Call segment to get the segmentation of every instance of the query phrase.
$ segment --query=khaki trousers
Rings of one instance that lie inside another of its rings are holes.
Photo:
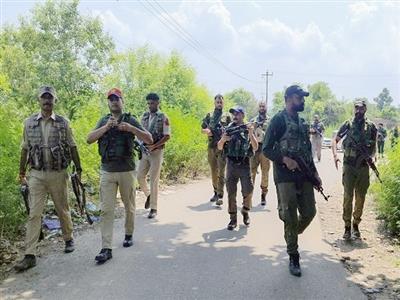
[[[112,249],[113,231],[113,227],[115,212],[117,190],[119,189],[120,195],[125,208],[125,235],[132,235],[134,230],[135,208],[135,192],[134,185],[135,175],[134,171],[120,172],[107,172],[101,169],[100,174],[100,198],[101,220],[100,224],[102,239],[102,248]]]
[[[58,171],[40,171],[32,169],[29,173],[28,180],[30,195],[29,199],[30,213],[26,227],[25,252],[26,255],[36,255],[36,248],[39,237],[41,225],[41,220],[47,197],[49,193],[54,203],[56,212],[60,221],[64,242],[73,239],[73,225],[71,219],[67,197],[68,193],[67,188],[68,175],[66,170]]]
[[[161,169],[163,160],[163,149],[159,149],[152,152],[148,155],[143,154],[142,158],[139,163],[138,172],[138,181],[141,189],[144,193],[147,198],[150,194],[150,208],[156,210],[158,201],[159,182]],[[148,186],[146,179],[148,172],[150,179],[150,192]]]
[[[259,149],[250,159],[250,164],[252,176],[252,180],[253,184],[255,183],[255,179],[257,172],[258,167],[260,164],[261,168],[261,184],[260,186],[263,194],[266,194],[268,191],[269,181],[269,177],[270,163],[269,159],[265,157],[261,150],[263,145],[259,144]]]
[[[208,148],[208,161],[210,166],[211,172],[212,182],[213,188],[215,193],[222,197],[224,193],[225,175],[226,160],[225,156],[222,151],[221,151],[216,148]]]
[[[314,159],[315,155],[316,155],[318,160],[320,161],[321,159],[322,140],[322,139],[323,138],[316,134],[317,135],[312,135],[311,137],[312,151],[312,155]]]

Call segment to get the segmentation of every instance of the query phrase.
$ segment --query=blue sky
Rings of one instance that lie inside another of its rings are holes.
[[[113,36],[118,50],[149,44],[158,51],[168,53],[175,49],[182,53],[186,59],[198,72],[198,80],[206,85],[212,93],[226,92],[238,87],[243,87],[253,92],[258,99],[264,97],[265,85],[260,76],[267,70],[274,72],[270,82],[270,100],[273,93],[294,82],[299,82],[305,85],[319,81],[327,82],[339,99],[343,98],[348,99],[364,96],[371,99],[379,94],[383,87],[388,87],[396,103],[400,105],[400,1],[213,1],[171,1],[151,0],[129,1],[81,1],[80,9],[83,14],[97,16],[103,21],[105,29]],[[36,1],[15,1],[1,0],[1,23],[16,23],[19,15],[28,13]],[[177,23],[201,46],[201,55],[168,27]],[[212,57],[212,61],[204,56]]]

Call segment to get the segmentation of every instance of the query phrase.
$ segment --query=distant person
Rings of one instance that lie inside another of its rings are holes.
[[[223,127],[227,126],[231,121],[230,115],[223,112],[224,103],[224,99],[222,95],[218,94],[214,98],[214,111],[206,115],[201,124],[202,132],[208,136],[208,161],[211,171],[213,189],[214,193],[210,200],[211,202],[215,202],[220,207],[223,203],[223,199],[225,180],[226,156],[225,158],[223,151],[217,149],[217,144],[221,137]]]
[[[254,133],[258,142],[258,149],[251,158],[250,163],[253,183],[254,185],[258,167],[260,164],[261,172],[261,186],[260,184],[261,192],[261,205],[266,205],[266,196],[268,192],[269,180],[270,161],[265,156],[262,152],[262,145],[264,138],[268,125],[268,120],[266,112],[266,102],[259,102],[259,111],[258,116],[250,120],[257,123],[257,125]]]
[[[384,148],[385,140],[387,136],[387,132],[383,125],[383,123],[378,123],[377,136],[378,154],[379,157],[382,158],[384,157]]]
[[[250,171],[250,158],[253,154],[253,151],[257,151],[258,143],[254,133],[254,128],[253,124],[245,126],[244,123],[245,110],[240,106],[236,106],[229,111],[232,115],[233,122],[229,124],[226,130],[228,131],[237,126],[247,127],[232,134],[224,133],[218,143],[218,150],[225,152],[227,163],[227,176],[226,185],[228,196],[228,210],[230,217],[230,221],[227,227],[228,230],[232,230],[237,227],[237,203],[236,199],[237,193],[237,185],[240,180],[241,192],[243,199],[241,212],[243,217],[243,222],[246,226],[250,225],[249,212],[251,208],[252,195],[253,191],[253,184]]]
[[[148,217],[151,219],[157,215],[157,207],[158,197],[159,181],[163,158],[164,148],[166,143],[170,138],[170,126],[168,118],[159,108],[160,104],[159,96],[155,93],[151,93],[146,96],[147,103],[149,110],[143,114],[141,121],[142,126],[151,133],[153,139],[153,143],[145,146],[149,149],[149,154],[142,153],[142,157],[139,163],[138,174],[138,181],[141,189],[147,197],[145,204],[145,209],[151,208]],[[150,180],[150,192],[147,184],[146,177],[149,172]]]
[[[100,119],[95,128],[87,137],[87,142],[91,144],[98,141],[99,153],[101,157],[100,182],[100,197],[101,217],[100,228],[102,239],[102,248],[99,254],[94,259],[101,264],[112,258],[112,248],[114,215],[115,211],[117,192],[118,188],[125,208],[125,237],[123,243],[123,247],[129,247],[133,245],[133,238],[135,214],[135,189],[134,185],[135,179],[134,142],[136,136],[145,143],[152,144],[153,140],[151,134],[146,130],[142,126],[135,117],[123,111],[123,106],[124,102],[121,89],[113,88],[107,93],[108,105],[110,113]]]
[[[286,89],[284,97],[286,108],[275,115],[271,120],[266,133],[263,145],[263,152],[270,160],[274,162],[274,179],[276,186],[278,202],[279,217],[284,223],[284,235],[287,246],[287,252],[289,255],[289,270],[292,275],[301,277],[300,256],[298,250],[298,235],[304,232],[311,222],[316,214],[316,210],[313,185],[307,179],[294,158],[298,157],[303,159],[308,167],[314,174],[322,186],[322,184],[313,160],[311,149],[311,143],[309,137],[309,125],[299,116],[299,112],[304,111],[305,99],[310,94],[297,85],[292,85]]]
[[[310,131],[311,136],[312,152],[313,157],[314,159],[316,155],[319,163],[321,160],[321,152],[322,146],[323,136],[325,129],[323,124],[320,120],[318,115],[316,115],[315,114],[313,123],[311,124]]]
[[[398,141],[399,135],[399,131],[397,126],[395,126],[392,131],[391,136],[391,146],[392,148],[396,146]]]
[[[332,150],[336,168],[338,169],[338,164],[340,161],[337,156],[337,143],[343,138],[344,157],[343,160],[343,178],[342,182],[344,187],[343,212],[343,218],[345,225],[345,229],[343,239],[348,241],[352,236],[352,229],[354,238],[360,238],[359,223],[360,225],[366,195],[370,184],[369,177],[369,167],[365,159],[371,159],[375,154],[376,150],[377,130],[374,124],[368,120],[365,116],[367,109],[365,101],[361,100],[356,100],[354,104],[354,118],[344,123],[340,128],[333,140]],[[353,197],[355,195],[354,211],[353,208]],[[369,156],[364,158],[364,150]],[[352,214],[353,216],[353,224],[352,221]]]
[[[56,90],[50,86],[43,86],[39,89],[38,100],[41,110],[25,120],[24,125],[19,176],[21,185],[29,186],[30,196],[29,204],[30,208],[29,217],[26,226],[25,251],[24,259],[16,264],[15,269],[20,272],[36,266],[37,243],[40,235],[41,220],[48,193],[54,202],[56,212],[61,224],[61,228],[65,245],[64,253],[74,252],[73,228],[68,201],[68,193],[67,182],[68,176],[67,169],[72,159],[80,178],[82,170],[76,144],[73,137],[69,122],[66,118],[54,113],[53,109],[57,100]],[[26,169],[29,165],[29,175],[27,180]]]

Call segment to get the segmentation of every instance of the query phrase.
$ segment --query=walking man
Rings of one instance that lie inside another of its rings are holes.
[[[365,116],[367,109],[365,101],[361,100],[357,100],[354,105],[354,117],[351,121],[346,121],[340,128],[333,141],[332,150],[336,168],[338,169],[338,164],[340,161],[337,156],[336,144],[344,137],[343,144],[344,149],[343,168],[343,176],[342,181],[344,188],[343,211],[343,218],[345,225],[345,231],[342,239],[349,240],[351,237],[351,224],[354,238],[360,238],[359,224],[361,221],[365,199],[370,182],[369,179],[369,167],[366,160],[371,159],[375,156],[377,136],[377,130],[374,124],[368,120]],[[353,196],[355,195],[354,212],[353,209]],[[352,222],[352,213],[353,215],[353,225]]]
[[[40,232],[42,215],[48,194],[52,197],[60,223],[65,243],[64,253],[74,252],[73,227],[68,202],[67,180],[68,178],[67,169],[72,159],[80,178],[82,170],[78,152],[68,120],[53,111],[57,98],[55,89],[50,86],[42,86],[39,90],[38,98],[41,111],[34,114],[25,120],[21,153],[19,177],[21,185],[29,185],[30,196],[29,205],[30,209],[28,221],[26,226],[25,251],[24,259],[15,266],[16,271],[24,271],[36,265],[36,248]],[[26,169],[29,165],[29,173],[26,178]]]
[[[134,229],[135,209],[135,189],[134,185],[135,177],[134,173],[135,167],[133,146],[135,137],[136,136],[147,144],[152,144],[153,141],[150,133],[142,127],[136,118],[127,113],[123,112],[123,99],[121,90],[114,88],[107,93],[108,103],[110,113],[100,119],[97,124],[95,129],[87,136],[87,142],[91,144],[98,141],[99,153],[101,157],[100,184],[100,193],[101,221],[100,225],[102,240],[102,248],[99,254],[94,259],[99,263],[103,263],[112,258],[112,247],[114,215],[117,192],[118,188],[125,208],[125,237],[123,243],[123,247],[129,247],[133,245],[132,237]]]
[[[245,113],[243,108],[238,106],[229,110],[233,117],[233,122],[227,127],[226,131],[222,136],[217,145],[219,151],[224,151],[226,155],[227,165],[227,179],[226,184],[228,195],[228,211],[230,216],[230,220],[227,229],[232,230],[237,227],[237,204],[236,200],[237,190],[237,186],[239,179],[242,187],[243,204],[241,211],[243,218],[243,222],[246,226],[250,225],[249,213],[252,203],[253,183],[251,179],[250,166],[250,158],[253,154],[253,151],[257,151],[258,143],[254,133],[254,129],[253,124],[244,125],[244,117]],[[229,133],[230,129],[233,132]]]
[[[311,137],[312,151],[313,159],[314,159],[316,155],[319,163],[321,160],[321,152],[322,146],[323,134],[325,130],[324,126],[322,122],[320,122],[319,117],[318,115],[315,115],[313,124],[311,126],[310,131]]]
[[[260,164],[261,170],[261,205],[266,205],[266,196],[268,192],[269,177],[270,161],[265,156],[262,152],[262,145],[267,127],[268,127],[268,123],[266,111],[266,102],[259,102],[259,112],[258,116],[252,119],[252,123],[256,123],[255,135],[258,143],[258,148],[253,155],[250,160],[252,179],[253,185],[254,185],[258,167]]]
[[[214,98],[214,103],[215,107],[213,112],[207,114],[202,123],[202,132],[208,136],[208,160],[211,171],[212,182],[214,194],[209,201],[214,202],[219,206],[223,204],[223,200],[222,200],[224,192],[226,160],[223,151],[217,149],[217,144],[222,135],[222,128],[228,125],[231,121],[230,115],[223,113],[224,100],[223,95],[217,94]]]
[[[384,156],[384,148],[385,140],[387,136],[387,132],[385,128],[383,127],[383,123],[379,123],[378,126],[377,132],[377,136],[378,154],[380,158],[383,158]]]
[[[142,157],[139,163],[138,174],[138,181],[141,189],[147,198],[145,204],[145,209],[151,208],[148,217],[148,218],[153,219],[157,214],[158,191],[160,174],[163,160],[163,155],[165,143],[170,139],[170,127],[168,117],[159,109],[160,103],[159,96],[155,93],[149,93],[146,98],[149,110],[143,114],[141,121],[142,126],[151,133],[153,139],[153,143],[144,145],[149,149],[149,154],[142,153]],[[146,177],[149,172],[150,178],[150,192],[147,184]]]
[[[263,144],[263,152],[274,164],[274,180],[276,185],[278,201],[279,217],[284,223],[284,235],[287,246],[287,252],[289,255],[289,270],[292,275],[297,276],[301,276],[300,257],[298,250],[298,235],[304,232],[313,219],[316,213],[313,185],[309,182],[300,169],[298,164],[294,158],[298,157],[302,158],[322,184],[314,164],[311,151],[311,143],[309,137],[309,126],[297,113],[304,111],[305,97],[310,95],[299,86],[292,85],[285,90],[285,102],[286,108],[282,111],[278,112],[271,120]]]

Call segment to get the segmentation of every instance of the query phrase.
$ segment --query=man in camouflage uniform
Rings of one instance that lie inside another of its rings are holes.
[[[367,108],[365,101],[361,100],[357,100],[354,105],[355,115],[353,119],[345,122],[340,128],[333,142],[332,148],[336,169],[340,161],[337,156],[336,144],[344,137],[343,146],[344,150],[343,167],[343,176],[342,181],[344,188],[343,213],[343,218],[345,225],[345,231],[343,237],[346,241],[351,238],[351,218],[353,212],[353,234],[355,238],[360,238],[359,224],[361,220],[366,194],[369,186],[369,167],[366,160],[372,158],[375,154],[376,149],[377,131],[375,125],[366,118],[365,115]],[[355,193],[354,213],[353,210],[353,197]],[[367,153],[368,157],[364,156],[363,152]]]
[[[321,160],[321,152],[322,146],[323,134],[325,130],[323,123],[319,121],[319,117],[320,116],[316,115],[314,117],[314,121],[310,128],[312,151],[313,159],[316,155],[319,163]]]
[[[287,252],[289,255],[289,270],[292,275],[297,276],[301,276],[298,247],[298,235],[304,232],[315,216],[316,212],[314,193],[312,184],[306,177],[300,169],[298,164],[295,159],[302,158],[308,167],[318,180],[322,184],[314,164],[311,151],[311,143],[309,137],[309,125],[297,114],[304,110],[304,97],[310,95],[295,84],[287,88],[285,92],[285,100],[286,108],[282,111],[278,112],[271,120],[263,144],[263,152],[274,164],[274,180],[276,185],[278,201],[279,217],[284,223],[284,234],[287,246]]]
[[[82,171],[77,148],[67,119],[54,113],[53,109],[57,98],[54,88],[49,86],[42,86],[39,91],[39,103],[42,111],[34,114],[25,120],[19,172],[20,184],[29,186],[30,194],[29,204],[30,210],[27,226],[25,245],[25,258],[14,267],[19,271],[23,271],[36,265],[36,247],[40,232],[42,215],[46,202],[47,194],[50,194],[60,221],[65,245],[64,253],[74,252],[73,231],[73,225],[71,219],[68,202],[67,182],[68,178],[67,170],[72,158],[79,177]],[[25,177],[27,164],[30,169],[28,179]]]
[[[223,151],[217,150],[217,144],[222,135],[222,128],[228,125],[231,121],[230,115],[223,113],[224,100],[223,95],[217,94],[214,99],[215,108],[213,112],[207,114],[202,123],[202,133],[207,134],[208,138],[208,160],[211,171],[212,183],[214,191],[214,194],[210,200],[211,202],[215,202],[219,206],[223,204],[222,198],[224,193],[225,175],[226,160]]]
[[[266,110],[266,102],[259,102],[259,112],[258,116],[252,119],[251,121],[256,124],[255,135],[258,142],[258,149],[250,159],[250,163],[252,176],[252,181],[254,185],[257,172],[258,166],[261,165],[261,201],[261,205],[266,205],[266,195],[268,192],[269,177],[270,161],[265,156],[262,152],[262,145],[264,138],[268,125]]]
[[[397,144],[399,135],[399,131],[397,126],[396,126],[392,129],[391,134],[391,147],[395,147]]]
[[[95,128],[87,137],[87,141],[90,145],[98,140],[98,148],[101,159],[100,182],[100,197],[101,219],[100,227],[102,238],[102,248],[99,254],[94,259],[99,263],[103,263],[112,258],[113,225],[117,191],[119,189],[120,195],[125,208],[125,237],[123,243],[123,247],[129,247],[133,245],[132,237],[134,229],[135,209],[135,189],[134,185],[135,177],[134,144],[135,136],[147,144],[152,144],[153,141],[150,133],[143,128],[135,117],[123,112],[123,99],[121,90],[114,88],[107,93],[108,103],[110,113],[100,119]]]
[[[385,128],[383,127],[383,123],[379,123],[378,125],[377,134],[377,142],[378,150],[378,154],[382,159],[384,156],[384,148],[385,140],[387,136],[387,132]]]
[[[229,110],[233,117],[233,121],[226,129],[217,145],[218,150],[225,152],[227,163],[227,179],[226,184],[228,196],[228,210],[230,217],[230,221],[227,228],[228,230],[232,230],[237,227],[237,205],[236,200],[237,190],[237,186],[239,179],[242,187],[243,205],[241,211],[243,218],[243,222],[246,226],[250,225],[249,212],[251,208],[252,195],[253,191],[253,183],[251,179],[250,166],[250,158],[253,154],[253,151],[257,151],[258,143],[254,133],[254,128],[253,124],[245,125],[243,121],[245,113],[243,107],[236,107]],[[238,126],[243,127],[236,132],[229,133],[229,131]]]
[[[145,145],[149,151],[149,155],[142,153],[142,157],[139,163],[138,174],[138,181],[141,189],[147,197],[145,204],[145,209],[151,208],[148,217],[148,218],[153,219],[157,214],[158,189],[164,149],[165,143],[170,139],[170,129],[168,117],[163,112],[159,110],[159,102],[160,100],[158,95],[154,93],[149,93],[146,98],[149,110],[143,114],[141,121],[142,126],[151,133],[153,140],[153,144]],[[149,172],[150,178],[150,192],[147,184],[146,177]]]

